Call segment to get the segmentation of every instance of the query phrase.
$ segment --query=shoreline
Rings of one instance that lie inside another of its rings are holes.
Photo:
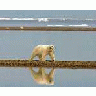
[[[2,26],[1,28],[0,26],[0,30],[27,30],[40,31],[96,31],[96,27],[29,27],[25,26],[13,27],[15,26],[10,27],[6,26]]]
[[[27,60],[0,60],[0,67],[49,67],[60,68],[75,69],[96,69],[96,61],[54,61],[56,62],[48,61],[42,61],[34,60],[30,62]]]

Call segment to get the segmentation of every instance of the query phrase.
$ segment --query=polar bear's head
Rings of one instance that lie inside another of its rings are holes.
[[[54,45],[49,45],[48,48],[50,52],[55,50],[53,49],[55,48]]]

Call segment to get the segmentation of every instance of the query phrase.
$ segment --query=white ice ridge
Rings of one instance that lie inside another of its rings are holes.
[[[0,20],[11,20],[11,18],[0,18]]]
[[[61,27],[66,25],[46,25],[49,26],[61,26]]]
[[[83,27],[90,26],[86,24],[82,24],[80,25],[70,25],[68,26],[72,26],[75,27],[73,26],[78,27]]]
[[[44,22],[48,22],[49,21],[48,18],[38,18],[39,23],[40,22],[43,21]]]
[[[0,20],[37,20],[37,18],[0,18]]]
[[[1,20],[38,20],[38,22],[44,21],[42,22],[48,22],[50,20],[58,20],[62,21],[69,20],[88,20],[93,21],[91,20],[96,20],[96,19],[87,19],[89,18],[83,19],[71,18],[34,18],[30,17],[28,18],[24,17],[26,18],[19,17],[21,18],[17,17],[19,18],[15,17],[17,18],[12,17],[14,18],[5,17],[1,18],[0,19]]]

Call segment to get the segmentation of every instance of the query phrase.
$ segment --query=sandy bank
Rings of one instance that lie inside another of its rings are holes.
[[[96,69],[96,61],[54,61],[56,62],[48,61],[36,61],[34,60],[30,62],[27,60],[0,60],[0,67],[47,67],[62,68],[67,68],[71,69],[69,68],[74,69]]]

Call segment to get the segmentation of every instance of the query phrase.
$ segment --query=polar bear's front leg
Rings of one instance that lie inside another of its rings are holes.
[[[53,52],[50,52],[49,55],[51,59],[51,61],[55,61],[55,56]]]

